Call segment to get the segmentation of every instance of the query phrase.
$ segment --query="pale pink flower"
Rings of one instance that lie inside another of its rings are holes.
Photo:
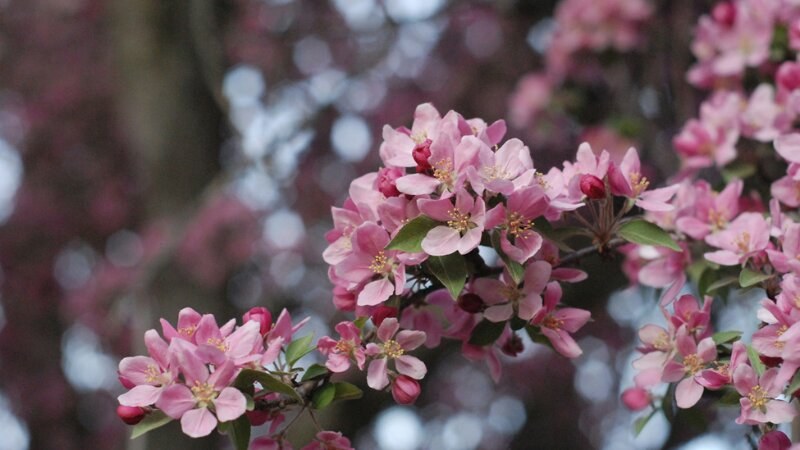
[[[591,319],[589,311],[576,308],[567,307],[556,309],[562,295],[562,290],[560,284],[556,282],[550,282],[544,293],[543,308],[539,310],[533,318],[532,323],[539,326],[541,331],[549,340],[557,352],[569,358],[575,358],[581,355],[582,351],[571,335],[576,332]]]
[[[205,315],[198,324],[195,336],[198,349],[196,353],[208,362],[218,365],[223,364],[228,358],[237,368],[261,359],[262,339],[260,332],[261,325],[257,322],[249,321],[234,331],[223,335],[224,330],[219,328],[213,315]]]
[[[786,223],[784,230],[780,251],[767,248],[766,252],[773,266],[779,273],[783,273],[792,272],[796,274],[800,274],[800,224],[794,223]]]
[[[518,263],[523,264],[541,248],[543,240],[541,236],[532,229],[534,220],[545,213],[550,204],[543,190],[537,186],[533,186],[514,191],[507,199],[507,204],[500,203],[486,213],[485,228],[492,229],[496,227],[500,228],[500,242],[502,251],[510,258]]]
[[[638,370],[642,371],[650,369],[658,369],[660,371],[669,359],[671,359],[675,351],[675,338],[673,334],[662,327],[654,324],[646,324],[639,329],[638,335],[642,345],[636,349],[644,355],[633,361],[633,367]]]
[[[422,212],[435,220],[446,223],[430,230],[422,242],[422,247],[425,252],[433,256],[441,256],[448,255],[457,251],[462,255],[468,253],[479,245],[484,228],[485,214],[485,204],[482,198],[475,198],[464,189],[455,194],[455,206],[449,198],[435,200],[423,199],[419,200],[419,207]]]
[[[702,340],[698,343],[684,325],[678,329],[676,336],[676,348],[680,357],[680,361],[674,359],[669,361],[664,368],[662,380],[670,383],[680,381],[677,385],[675,392],[677,405],[681,408],[689,408],[695,405],[702,395],[704,390],[703,386],[698,380],[703,370],[707,368],[708,364],[715,360],[717,354],[716,345],[710,337]]]
[[[382,344],[371,343],[367,345],[366,354],[375,358],[369,363],[367,381],[370,387],[377,390],[381,390],[389,385],[388,366],[389,359],[393,361],[397,372],[417,380],[422,379],[427,371],[425,364],[417,358],[406,353],[420,347],[425,341],[425,333],[421,331],[403,330],[398,332],[399,326],[397,318],[385,318],[378,328],[377,335]]]
[[[800,163],[791,162],[787,170],[787,175],[775,181],[771,186],[771,192],[772,196],[783,204],[792,208],[800,207]]]
[[[694,186],[694,208],[690,215],[684,215],[676,220],[676,228],[680,231],[694,239],[703,239],[711,233],[723,230],[728,224],[739,213],[739,201],[743,188],[743,182],[738,179],[729,184],[719,193],[713,192],[706,181],[698,181]]]
[[[178,375],[176,366],[172,362],[167,343],[160,337],[156,331],[151,329],[145,333],[145,341],[150,357],[142,356],[127,357],[120,360],[118,373],[120,381],[131,390],[119,396],[118,400],[122,406],[139,407],[150,406],[157,402],[163,390],[175,382]]]
[[[176,337],[187,341],[193,343],[195,342],[194,334],[202,317],[200,313],[189,307],[180,310],[178,318],[177,329],[172,326],[169,322],[162,318],[160,322],[162,326],[162,333],[167,342],[171,342]]]
[[[415,167],[417,163],[412,156],[416,146],[423,143],[427,140],[434,140],[438,137],[441,118],[440,114],[432,104],[426,103],[417,106],[411,130],[401,128],[396,130],[385,124],[383,130],[383,142],[380,147],[379,153],[382,160],[387,166],[404,167]]]
[[[686,167],[694,169],[709,167],[716,164],[717,167],[723,167],[737,157],[735,146],[739,136],[738,128],[719,125],[691,118],[684,126],[679,134],[673,138],[673,145],[682,157]]]
[[[608,172],[611,189],[614,195],[624,196],[635,200],[635,205],[647,211],[671,211],[675,207],[668,202],[678,190],[680,186],[676,184],[668,187],[647,191],[650,183],[648,179],[642,175],[638,153],[635,148],[630,148],[618,167],[611,162]]]
[[[338,373],[347,371],[351,363],[351,359],[355,361],[358,368],[363,371],[366,358],[363,348],[361,344],[360,331],[352,322],[344,321],[336,325],[335,330],[340,334],[341,338],[337,341],[327,336],[320,338],[318,342],[317,347],[321,353],[327,357],[325,366],[333,372]]]
[[[718,264],[729,266],[742,264],[756,254],[766,249],[769,243],[770,231],[769,224],[760,213],[743,213],[728,225],[727,229],[708,235],[705,239],[706,243],[722,250],[705,253],[705,258]]]
[[[495,151],[485,144],[478,146],[478,162],[474,165],[466,168],[471,187],[479,195],[483,195],[484,190],[509,196],[517,187],[529,185],[532,181],[534,176],[533,162],[530,155],[530,150],[518,139],[510,139]],[[466,139],[475,139],[467,137]]]
[[[331,212],[335,228],[326,233],[326,239],[329,243],[328,247],[323,251],[323,260],[330,265],[336,265],[345,259],[352,251],[351,235],[358,226],[365,221],[361,216],[352,200],[348,198],[345,202],[342,208],[332,207]]]
[[[186,384],[173,384],[164,390],[156,404],[166,415],[174,419],[180,419],[183,432],[191,437],[201,437],[209,435],[216,427],[219,421],[226,422],[235,420],[246,412],[246,399],[240,391],[230,386],[237,373],[233,363],[227,361],[210,372],[203,360],[197,356],[195,346],[181,340],[174,340],[171,345],[174,349],[180,370],[184,376]]]
[[[738,367],[734,373],[734,385],[737,391],[743,396],[740,401],[741,413],[736,420],[737,424],[757,425],[767,423],[773,423],[777,424],[790,422],[799,412],[789,403],[776,398],[782,394],[785,383],[778,378],[778,369],[773,368],[766,370],[759,378],[751,367],[743,364]]]
[[[502,322],[510,319],[515,315],[526,321],[530,321],[542,307],[542,299],[541,295],[549,280],[552,268],[546,261],[536,261],[528,265],[525,270],[523,285],[520,289],[508,274],[504,274],[501,280],[486,278],[477,278],[472,285],[474,292],[481,297],[488,306],[483,314],[489,320],[495,322]]]
[[[748,364],[748,359],[746,347],[740,340],[733,343],[731,356],[730,360],[718,362],[715,367],[709,368],[702,371],[699,377],[694,378],[697,382],[707,389],[713,390],[717,390],[733,383],[733,374],[740,365],[744,364]]]

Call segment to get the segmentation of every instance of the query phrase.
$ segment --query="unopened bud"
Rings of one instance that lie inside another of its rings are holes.
[[[404,175],[402,170],[397,168],[381,168],[378,172],[376,183],[378,191],[387,197],[395,197],[400,195],[400,192],[395,185],[396,179]]]
[[[260,334],[263,336],[269,332],[272,326],[272,315],[265,307],[253,307],[243,315],[243,322],[246,323],[250,321],[257,321],[260,325]]]
[[[600,199],[605,198],[606,194],[605,183],[599,178],[593,175],[587,174],[583,174],[580,179],[580,188],[581,192],[591,199]]]
[[[792,442],[783,432],[775,430],[763,435],[760,439],[758,449],[761,450],[787,450],[792,447]]]
[[[380,326],[384,319],[391,317],[397,317],[397,308],[390,307],[382,305],[375,309],[371,316],[373,322],[376,326]]]
[[[407,405],[413,404],[420,394],[421,390],[419,383],[415,380],[405,375],[398,375],[392,384],[392,395],[394,399],[398,404]]]
[[[431,166],[428,160],[430,158],[431,154],[430,146],[432,141],[429,139],[427,139],[421,143],[416,145],[412,153],[412,157],[417,164],[417,172],[425,172],[431,169]]]
[[[625,390],[622,394],[621,399],[624,405],[631,411],[640,411],[647,407],[650,403],[651,398],[649,393],[647,390],[640,387],[633,387]]]
[[[511,357],[515,357],[524,350],[524,345],[522,340],[515,333],[505,342],[501,348],[502,352]]]
[[[785,62],[778,68],[776,75],[776,82],[778,86],[788,91],[793,91],[796,89],[800,88],[800,64],[793,62]]]
[[[759,355],[759,358],[764,365],[769,368],[776,367],[782,363],[783,359],[779,357],[771,357],[763,355]]]
[[[139,423],[145,416],[147,412],[144,408],[136,406],[125,406],[121,405],[117,407],[116,412],[120,419],[125,423],[129,425],[135,425]]]
[[[736,6],[732,2],[728,1],[724,1],[715,5],[712,11],[712,16],[716,22],[727,27],[731,26],[735,23],[736,15]]]
[[[268,421],[271,417],[270,411],[256,409],[252,411],[246,411],[245,413],[252,427],[258,426],[262,425]]]
[[[483,311],[485,305],[481,297],[473,293],[467,293],[460,296],[457,302],[459,307],[463,310],[469,313],[478,313]]]

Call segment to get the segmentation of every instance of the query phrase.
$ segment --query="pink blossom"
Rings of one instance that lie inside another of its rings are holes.
[[[618,167],[612,163],[609,168],[609,182],[613,194],[627,197],[635,200],[636,205],[647,211],[670,211],[674,209],[673,205],[667,203],[679,189],[679,185],[673,185],[668,187],[647,191],[649,180],[642,176],[638,154],[635,148],[630,148]]]
[[[392,382],[392,395],[394,399],[398,404],[407,405],[413,404],[420,394],[421,390],[419,383],[412,378],[405,375],[398,375]]]
[[[425,252],[433,256],[441,256],[448,255],[457,251],[462,255],[468,253],[479,245],[484,228],[485,214],[485,204],[482,198],[474,198],[464,189],[455,194],[455,206],[449,198],[434,200],[421,199],[418,206],[422,212],[435,220],[446,223],[430,230],[422,242],[422,247]]]
[[[739,201],[743,188],[743,182],[738,179],[729,184],[719,193],[713,192],[706,181],[698,181],[694,186],[694,195],[693,210],[690,215],[684,215],[676,220],[676,226],[678,230],[697,240],[704,239],[708,234],[720,231],[726,228],[730,220],[736,217],[739,211]]]
[[[650,405],[651,399],[650,393],[646,389],[638,387],[633,387],[625,390],[621,397],[623,403],[630,411],[639,411],[644,409]]]
[[[733,343],[731,356],[729,361],[718,362],[716,366],[702,371],[699,378],[695,378],[697,382],[707,389],[717,390],[733,383],[733,374],[740,364],[748,364],[748,359],[746,347],[740,340]]]
[[[227,361],[210,372],[203,360],[196,354],[197,348],[181,339],[172,342],[180,370],[187,384],[173,384],[164,390],[156,404],[165,414],[174,419],[180,419],[183,432],[191,437],[200,437],[209,435],[221,420],[225,422],[235,420],[246,412],[246,399],[240,391],[229,386],[237,373],[233,363]],[[209,408],[213,406],[213,411]]]
[[[249,450],[293,450],[291,443],[285,440],[280,436],[262,436],[255,439],[250,443]]]
[[[354,450],[351,446],[350,441],[339,432],[327,431],[319,431],[315,437],[316,440],[300,449],[303,450]]]
[[[689,408],[695,405],[702,395],[704,389],[698,379],[706,366],[716,358],[716,345],[710,337],[697,342],[685,325],[678,329],[676,337],[676,347],[681,360],[670,360],[664,368],[662,380],[666,382],[674,382],[679,381],[675,392],[677,405],[681,408]]]
[[[524,185],[529,185],[534,175],[533,163],[530,154],[530,150],[518,139],[509,139],[498,150],[494,151],[484,144],[478,146],[478,161],[476,165],[467,167],[467,174],[471,187],[478,195],[482,195],[485,190],[495,193],[509,195],[517,188]],[[464,140],[474,138],[468,137]]]
[[[177,367],[173,362],[167,344],[158,334],[155,330],[148,330],[145,334],[145,343],[151,357],[141,356],[127,357],[120,360],[118,373],[121,382],[131,390],[117,398],[121,405],[132,407],[143,407],[155,404],[160,397],[164,389],[173,384],[178,379]]]
[[[190,307],[187,307],[180,310],[178,318],[177,329],[164,319],[159,319],[162,326],[162,333],[167,342],[171,342],[176,337],[187,341],[188,342],[195,343],[195,339],[194,334],[202,317],[199,313]]]
[[[261,359],[262,337],[260,333],[260,323],[253,321],[249,321],[232,332],[225,333],[226,330],[219,328],[213,315],[205,315],[198,324],[195,336],[199,354],[209,362],[215,364],[222,364],[226,359],[230,359],[236,367],[240,367]]]
[[[417,358],[406,353],[417,348],[425,342],[425,333],[421,331],[403,330],[398,333],[399,325],[396,318],[388,318],[383,320],[377,331],[377,335],[382,344],[371,343],[367,345],[366,354],[375,358],[369,363],[367,381],[369,386],[374,389],[381,390],[389,385],[388,366],[389,360],[394,360],[396,371],[417,380],[422,379],[427,371],[425,364]]]
[[[695,119],[691,119],[686,123],[681,131],[673,140],[674,147],[684,159],[685,166],[694,169],[709,167],[715,164],[719,167],[723,167],[736,157],[736,150],[735,145],[739,137],[738,128],[718,125]]]
[[[379,151],[382,160],[386,165],[400,167],[413,167],[418,164],[413,157],[413,152],[416,146],[427,140],[435,140],[438,136],[441,117],[439,113],[433,105],[428,103],[417,106],[414,116],[414,120],[411,130],[403,129],[396,130],[387,125],[383,129],[383,141]]]
[[[673,355],[675,350],[675,338],[670,332],[659,326],[652,324],[646,324],[639,329],[638,334],[639,338],[643,345],[636,349],[644,355],[633,362],[633,368],[641,371],[649,369],[661,369]]]
[[[741,415],[736,419],[736,423],[741,424],[756,425],[770,422],[777,424],[790,422],[798,414],[796,409],[789,403],[775,398],[782,394],[784,383],[778,380],[778,369],[768,369],[759,378],[751,367],[747,365],[740,365],[733,374],[734,384],[737,391],[743,396],[740,401]]]
[[[243,315],[242,321],[246,323],[253,320],[259,324],[259,331],[262,336],[265,336],[270,330],[272,326],[272,316],[269,310],[263,307],[253,307]]]
[[[705,253],[705,259],[721,265],[740,265],[756,254],[766,249],[769,242],[769,224],[760,213],[744,213],[731,222],[727,229],[711,234],[705,238],[706,243],[723,250]]]
[[[536,261],[528,265],[525,270],[522,289],[508,275],[504,273],[502,281],[488,278],[478,278],[473,283],[473,291],[481,297],[488,306],[484,312],[484,316],[489,320],[495,322],[502,322],[510,319],[516,314],[521,320],[530,321],[542,307],[542,299],[541,295],[549,280],[552,268],[546,261]]]
[[[800,206],[800,164],[791,162],[787,170],[787,175],[775,181],[771,186],[771,195],[785,205],[794,208]]]
[[[569,358],[575,358],[581,355],[582,351],[570,334],[576,332],[591,319],[589,311],[568,307],[556,309],[562,295],[561,285],[556,282],[552,282],[547,285],[544,295],[543,308],[539,310],[533,318],[532,323],[539,326],[541,331],[549,340],[557,352]]]
[[[336,341],[327,336],[320,338],[317,345],[320,352],[327,357],[326,367],[333,372],[337,373],[346,371],[350,368],[351,358],[355,360],[358,368],[363,371],[366,358],[363,348],[361,344],[360,331],[352,322],[344,321],[336,325],[335,328],[342,338]]]
[[[537,186],[515,190],[508,198],[506,206],[502,202],[487,212],[485,226],[488,230],[499,226],[501,248],[508,257],[522,265],[540,249],[543,241],[542,237],[532,229],[534,219],[544,214],[550,205],[544,191]]]
[[[332,207],[331,211],[334,224],[334,229],[329,231],[325,236],[329,244],[322,255],[325,262],[330,265],[336,265],[345,259],[352,252],[352,247],[351,236],[353,232],[364,220],[359,213],[352,200],[348,198],[343,208]]]

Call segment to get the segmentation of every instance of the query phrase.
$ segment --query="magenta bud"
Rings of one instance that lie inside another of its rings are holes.
[[[515,333],[505,342],[501,348],[502,352],[511,357],[515,357],[524,350],[524,345],[522,340]]]
[[[272,315],[265,307],[253,307],[243,315],[243,322],[246,323],[250,321],[257,321],[260,325],[260,334],[263,336],[269,332],[272,326]]]
[[[778,68],[776,75],[776,83],[782,88],[788,91],[793,91],[796,89],[800,88],[800,64],[793,62],[785,62]]]
[[[427,139],[421,143],[416,145],[412,153],[412,157],[417,164],[417,172],[424,172],[431,169],[431,166],[428,160],[430,158],[431,154],[430,146],[432,141],[429,139]]]
[[[271,417],[270,411],[260,410],[257,409],[252,411],[246,411],[245,413],[252,427],[258,426],[262,425],[268,421]]]
[[[398,312],[396,308],[381,305],[376,308],[372,314],[371,318],[375,326],[380,326],[384,319],[391,317],[397,317]]]
[[[727,1],[723,1],[715,5],[712,11],[712,16],[716,22],[727,27],[731,26],[735,23],[736,15],[736,9],[735,5],[731,2]]]
[[[145,409],[141,407],[127,406],[119,405],[116,411],[120,419],[125,423],[129,425],[136,425],[144,418],[147,413]]]
[[[131,389],[135,387],[137,385],[131,381],[127,378],[118,373],[118,379],[122,385],[124,387],[127,389]]]
[[[638,387],[633,387],[625,390],[622,394],[621,399],[623,404],[631,411],[640,411],[647,407],[650,403],[651,398],[649,392],[645,389]]]
[[[761,450],[787,450],[792,446],[792,442],[785,433],[775,430],[763,435],[760,439],[758,449]]]
[[[599,178],[593,175],[587,174],[583,174],[580,179],[580,188],[581,192],[591,199],[600,199],[605,198],[606,194],[605,183]]]
[[[404,175],[402,170],[397,168],[381,168],[378,172],[377,181],[376,179],[377,188],[385,197],[395,197],[401,194],[396,185],[396,179]]]
[[[392,395],[394,399],[398,404],[407,405],[413,404],[420,394],[421,390],[419,383],[415,380],[405,375],[398,375],[392,384]]]
[[[779,357],[771,357],[763,355],[759,355],[759,358],[764,365],[769,368],[777,367],[779,365],[783,362],[783,359]]]
[[[481,297],[473,293],[467,293],[460,296],[457,302],[459,307],[463,310],[469,313],[478,313],[483,311],[485,305]]]

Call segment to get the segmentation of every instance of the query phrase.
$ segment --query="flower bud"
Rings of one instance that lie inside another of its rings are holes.
[[[387,197],[395,197],[400,195],[400,192],[397,188],[395,183],[396,179],[404,175],[403,171],[398,168],[384,168],[379,169],[376,184],[377,190]]]
[[[147,412],[144,408],[136,406],[125,406],[121,405],[117,407],[116,412],[120,419],[125,423],[129,425],[135,425],[139,423],[145,416]]]
[[[398,404],[407,405],[413,404],[420,394],[421,390],[419,383],[415,380],[405,375],[399,375],[392,384],[392,395],[394,399]]]
[[[605,198],[606,194],[605,183],[599,178],[593,175],[587,174],[582,174],[580,180],[580,188],[581,192],[591,199],[600,199]]]
[[[250,321],[257,321],[260,325],[260,334],[263,336],[267,334],[270,330],[272,326],[272,317],[270,312],[266,308],[262,307],[254,307],[244,314],[243,318],[243,322],[246,323]]]
[[[769,368],[776,367],[782,363],[783,359],[779,357],[771,357],[763,355],[759,355],[759,358],[764,365]]]
[[[131,381],[120,373],[118,371],[118,379],[124,388],[128,389],[132,389],[137,385]]]
[[[429,139],[427,139],[421,143],[416,145],[412,152],[412,156],[414,160],[417,164],[417,172],[420,173],[428,171],[432,168],[428,160],[431,156],[431,152],[430,148],[432,141]]]
[[[775,430],[765,434],[760,438],[759,443],[758,450],[787,450],[792,446],[792,442],[783,432]]]
[[[715,5],[712,11],[712,16],[716,22],[724,26],[729,27],[735,23],[736,15],[736,6],[732,3],[734,2],[724,1]]]
[[[252,427],[254,427],[262,425],[268,421],[271,417],[271,412],[269,411],[256,409],[252,411],[246,411],[245,413]]]
[[[524,346],[523,342],[520,337],[514,334],[505,342],[501,348],[502,352],[511,357],[515,357],[524,350]]]
[[[784,62],[779,68],[776,74],[776,82],[779,87],[788,91],[792,91],[796,89],[800,88],[800,64],[793,62]]]
[[[463,310],[469,313],[478,313],[483,311],[485,305],[481,297],[473,293],[467,293],[460,296],[457,302],[459,307]]]
[[[647,407],[650,403],[650,395],[648,391],[640,387],[633,387],[625,390],[622,394],[621,399],[623,404],[631,411],[640,411]]]
[[[376,326],[380,326],[384,319],[391,317],[397,317],[397,308],[390,307],[381,305],[375,309],[371,316],[373,322]]]

